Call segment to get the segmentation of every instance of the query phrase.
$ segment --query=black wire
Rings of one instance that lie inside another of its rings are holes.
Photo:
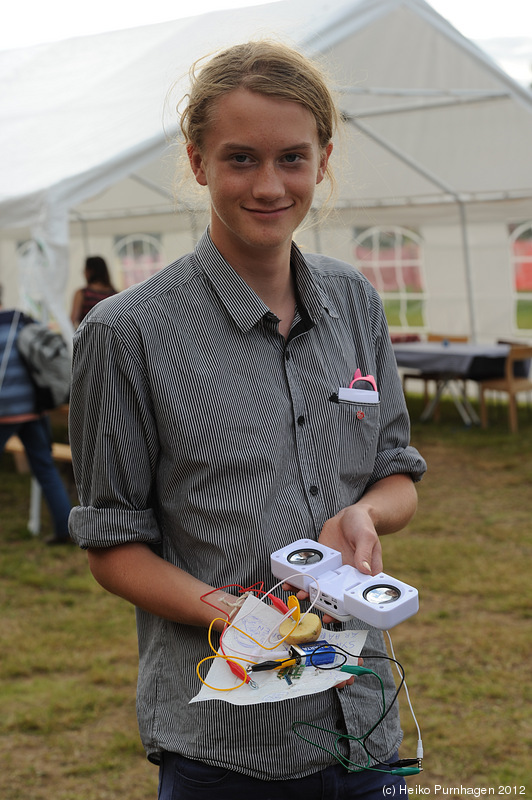
[[[405,672],[401,663],[386,654],[375,653],[371,656],[371,652],[368,654],[364,654],[364,659],[383,659],[395,663],[399,668],[401,675],[401,680],[394,694],[390,703],[378,723],[371,730],[367,732],[362,741],[364,749],[369,756],[374,759],[380,764],[384,764],[386,762],[383,762],[370,752],[367,747],[366,742],[370,735],[375,729],[379,725],[382,723],[396,702],[399,694],[405,682]]]
[[[327,643],[326,645],[320,645],[307,655],[310,662],[310,666],[313,666],[318,669],[326,671],[336,669],[344,665],[347,661],[349,657],[354,657],[350,653],[339,646]],[[330,652],[330,648],[334,649],[336,655],[343,657],[343,660],[340,664],[336,662],[328,666],[320,664],[314,663],[313,657],[321,652],[325,653]],[[339,652],[341,649],[342,653]]]
[[[399,669],[401,674],[401,680],[390,702],[379,719],[371,729],[361,738],[360,742],[366,753],[378,764],[385,766],[390,766],[383,762],[369,751],[366,744],[367,740],[377,727],[382,724],[396,702],[399,694],[405,682],[405,672],[401,663],[387,654],[370,652],[363,652],[360,657],[364,659],[380,659],[395,663]],[[355,658],[359,658],[343,648],[339,645],[334,644],[330,645],[328,643],[327,647],[332,647],[337,655],[341,656],[345,659],[339,666],[343,666],[347,661],[348,657]],[[310,665],[323,670],[338,669],[338,663],[328,666],[313,663],[313,656],[325,647],[325,645],[320,645],[310,654]]]

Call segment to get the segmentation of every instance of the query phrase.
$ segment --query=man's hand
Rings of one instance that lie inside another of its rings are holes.
[[[368,509],[360,503],[345,508],[325,523],[320,534],[318,542],[342,553],[342,563],[347,564],[354,567],[364,574],[372,575],[382,571],[383,567],[381,543]]]
[[[371,486],[358,502],[343,509],[325,523],[319,537],[321,543],[341,552],[343,564],[349,564],[364,574],[375,575],[383,570],[382,550],[379,537],[402,529],[410,520],[414,514],[417,506],[417,495],[415,487],[409,475],[395,474],[382,479]]]
[[[417,494],[410,476],[398,474],[380,480],[371,486],[357,503],[343,509],[325,523],[319,537],[319,542],[341,553],[343,563],[354,567],[364,574],[375,575],[383,570],[383,563],[380,536],[400,530],[409,522],[415,512],[417,504]],[[308,594],[300,590],[296,595],[299,600],[308,600]],[[324,614],[324,623],[334,622],[334,618]],[[284,589],[289,592],[292,587],[285,583]]]
[[[368,513],[357,505],[353,505],[344,509],[324,524],[318,542],[340,552],[342,556],[342,563],[356,567],[359,571],[365,574],[376,574],[382,570],[382,552],[379,538]],[[300,589],[295,596],[301,601],[308,599],[308,593]],[[329,615],[324,614],[323,620],[326,624],[337,620]],[[290,584],[284,584],[283,589],[290,591]]]

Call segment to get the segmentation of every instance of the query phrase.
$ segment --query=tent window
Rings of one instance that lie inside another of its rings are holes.
[[[532,222],[526,222],[511,229],[510,236],[510,250],[513,274],[514,306],[514,325],[517,330],[532,330]]]
[[[121,277],[122,288],[127,288],[142,281],[155,273],[165,265],[166,261],[161,242],[161,236],[156,234],[135,234],[115,238],[114,249],[118,270]]]
[[[421,330],[425,328],[425,307],[426,303],[422,239],[416,232],[400,227],[385,228],[376,226],[369,229],[354,229],[354,253],[355,265],[368,279],[381,295],[390,330],[402,330],[406,329]]]

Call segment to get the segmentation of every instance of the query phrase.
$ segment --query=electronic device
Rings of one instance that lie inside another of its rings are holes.
[[[319,667],[325,665],[334,663],[338,654],[336,649],[323,639],[320,639],[316,641],[290,646],[290,651],[298,657],[304,666],[310,666]]]
[[[416,588],[382,572],[374,576],[363,574],[353,567],[342,564],[341,553],[318,542],[307,539],[301,539],[271,554],[271,569],[275,577],[309,593],[310,600],[315,603],[315,607],[342,622],[354,616],[377,629],[388,630],[416,613],[419,608],[418,592]]]

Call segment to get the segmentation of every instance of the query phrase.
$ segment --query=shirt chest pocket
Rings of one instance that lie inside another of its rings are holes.
[[[337,408],[338,412],[337,421],[337,447],[339,476],[342,482],[353,487],[365,487],[368,480],[373,472],[377,450],[380,420],[380,403],[367,403],[339,401]]]

